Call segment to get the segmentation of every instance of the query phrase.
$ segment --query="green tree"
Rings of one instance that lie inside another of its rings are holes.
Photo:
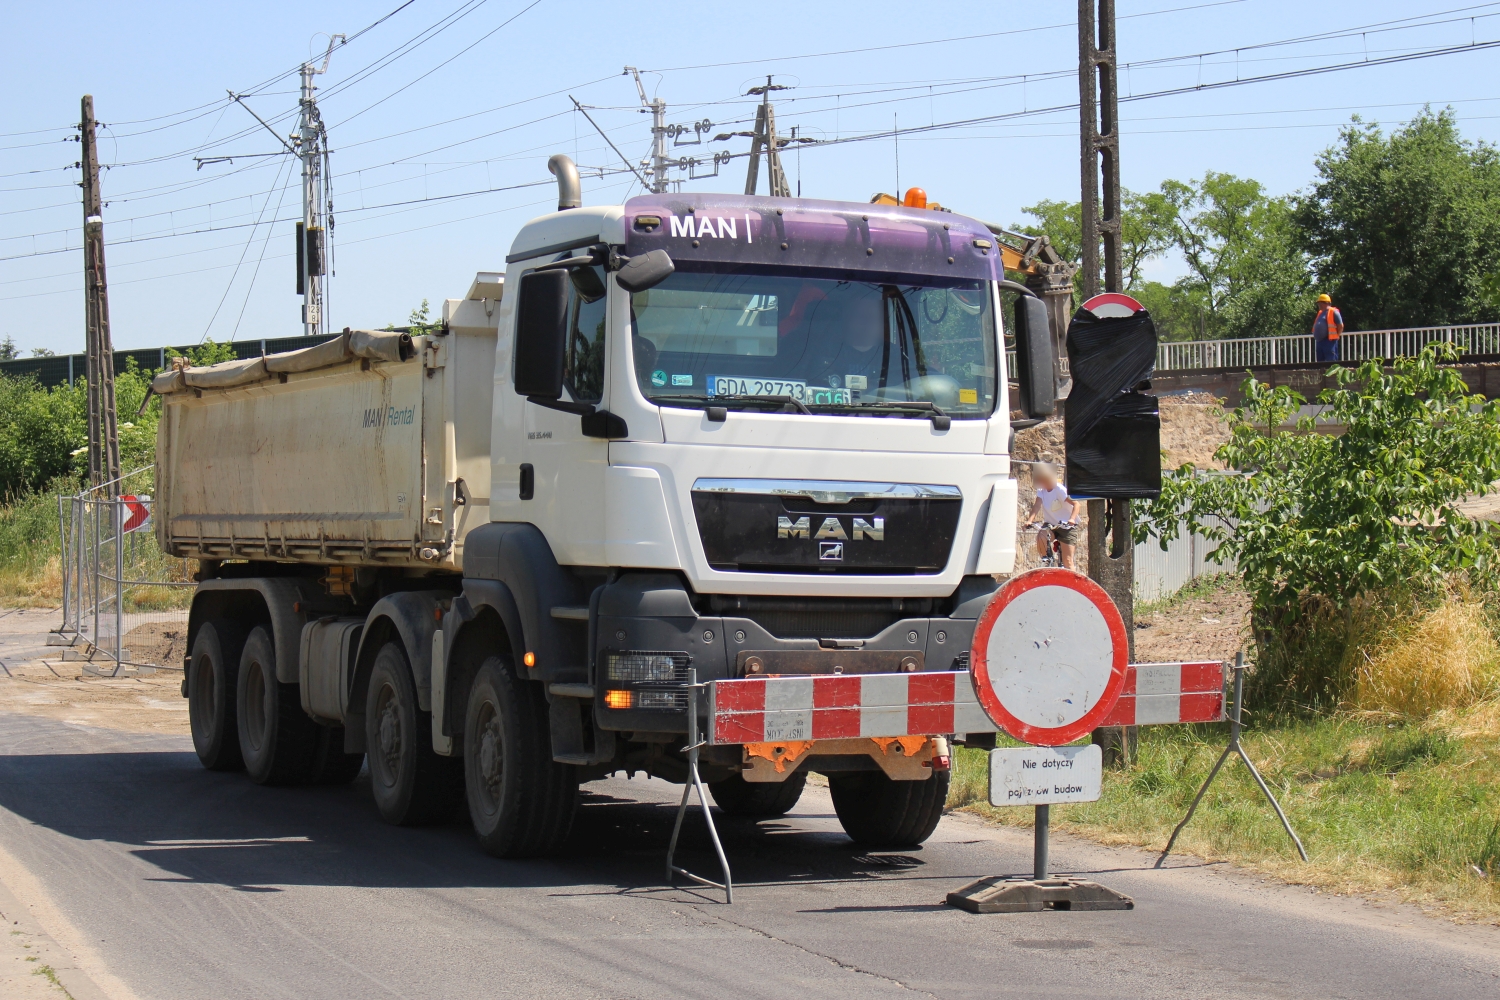
[[[1485,279],[1500,270],[1500,158],[1492,145],[1462,139],[1451,108],[1435,113],[1427,109],[1387,136],[1376,126],[1355,120],[1316,161],[1318,179],[1298,204],[1294,221],[1324,289],[1332,295],[1350,326],[1371,329],[1494,320],[1497,302],[1486,294]]]
[[[83,379],[72,386],[63,385],[47,390],[31,377],[19,378],[0,374],[0,496],[8,502],[26,493],[40,489],[50,482],[73,471],[77,466],[73,452],[86,443],[86,394]]]
[[[1122,230],[1122,273],[1127,289],[1136,289],[1141,283],[1141,272],[1145,264],[1161,256],[1172,247],[1171,225],[1173,220],[1172,207],[1160,193],[1142,193],[1123,191]],[[1013,230],[1032,236],[1046,235],[1062,258],[1076,262],[1082,258],[1081,203],[1045,200],[1021,210],[1037,220],[1037,225],[1012,225]],[[1082,280],[1081,273],[1074,281],[1081,292]]]
[[[217,342],[210,338],[206,338],[201,344],[194,348],[186,348],[185,355],[193,367],[204,367],[226,361],[234,360],[238,357],[233,342]]]
[[[1314,311],[1306,260],[1298,248],[1298,233],[1292,222],[1290,201],[1268,196],[1258,181],[1210,171],[1198,182],[1165,181],[1160,192],[1173,209],[1172,241],[1190,270],[1178,286],[1196,293],[1195,304],[1207,312],[1202,321],[1203,333],[1212,338],[1287,335],[1306,332]]]
[[[411,311],[406,325],[388,324],[384,329],[390,331],[402,330],[414,336],[432,333],[441,329],[441,322],[430,319],[430,307],[428,299],[424,298],[419,306]]]
[[[8,335],[2,340],[0,340],[0,360],[14,360],[20,356],[20,350],[17,346],[12,335]]]

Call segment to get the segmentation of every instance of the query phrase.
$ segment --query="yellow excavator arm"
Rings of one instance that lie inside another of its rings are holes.
[[[984,222],[986,226],[997,239],[1005,270],[1026,276],[1049,277],[1057,275],[1060,267],[1068,270],[1067,279],[1071,282],[1072,272],[1077,268],[1059,256],[1046,236],[1030,236],[1006,230],[994,223]],[[871,198],[871,204],[899,206],[945,212],[953,211],[928,199],[923,188],[908,188],[904,199],[882,192]]]

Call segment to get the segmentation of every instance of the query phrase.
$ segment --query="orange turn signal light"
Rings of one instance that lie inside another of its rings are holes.
[[[606,690],[605,695],[605,703],[608,708],[615,709],[630,709],[632,702],[632,692],[627,690]]]
[[[523,655],[523,662],[526,667],[530,668],[535,666],[536,662],[536,657],[534,652],[528,651]]]

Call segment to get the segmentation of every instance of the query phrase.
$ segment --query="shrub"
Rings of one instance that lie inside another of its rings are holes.
[[[1136,534],[1168,540],[1180,530],[1197,531],[1219,545],[1210,560],[1233,559],[1252,598],[1258,669],[1251,688],[1257,698],[1284,707],[1334,707],[1350,694],[1351,675],[1345,664],[1360,602],[1375,606],[1398,599],[1427,602],[1458,575],[1482,589],[1492,589],[1497,575],[1497,526],[1465,517],[1457,505],[1468,496],[1486,493],[1500,476],[1500,404],[1471,394],[1457,372],[1438,363],[1453,358],[1453,348],[1440,343],[1385,370],[1377,360],[1329,370],[1337,385],[1318,396],[1328,422],[1345,427],[1341,435],[1317,433],[1312,417],[1296,415],[1306,400],[1293,390],[1246,380],[1243,405],[1229,413],[1231,439],[1215,453],[1230,473],[1203,477],[1189,465],[1165,477],[1162,497],[1145,509]]]

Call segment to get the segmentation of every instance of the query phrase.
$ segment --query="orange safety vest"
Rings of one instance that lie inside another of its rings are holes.
[[[1345,328],[1340,311],[1330,304],[1320,306],[1319,311],[1312,328],[1312,335],[1316,338],[1319,334],[1319,328],[1322,326],[1329,340],[1336,341]]]

